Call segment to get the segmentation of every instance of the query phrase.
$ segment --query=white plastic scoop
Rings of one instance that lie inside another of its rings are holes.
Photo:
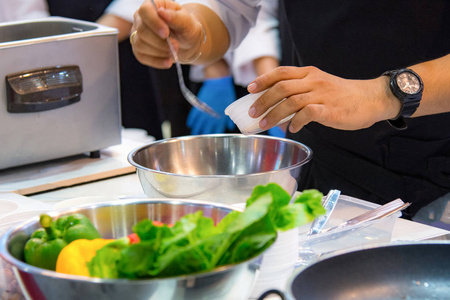
[[[248,135],[256,134],[265,131],[259,127],[259,123],[271,110],[284,101],[284,99],[268,109],[264,114],[257,118],[253,118],[248,115],[248,112],[251,106],[265,91],[254,94],[249,94],[235,101],[231,104],[225,109],[225,114],[229,116],[243,134]],[[277,126],[289,121],[295,115],[293,114],[279,121],[275,126]]]

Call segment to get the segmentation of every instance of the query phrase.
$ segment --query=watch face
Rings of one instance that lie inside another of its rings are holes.
[[[398,86],[401,90],[402,91],[407,94],[415,94],[419,92],[421,85],[419,79],[413,74],[409,72],[401,72],[397,77],[397,82]]]

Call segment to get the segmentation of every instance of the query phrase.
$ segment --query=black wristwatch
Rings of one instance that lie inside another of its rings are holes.
[[[402,105],[399,115],[393,119],[387,120],[391,126],[397,129],[406,129],[407,127],[404,117],[410,117],[417,109],[419,107],[423,91],[423,82],[419,75],[410,69],[400,69],[396,70],[388,71],[382,74],[390,77],[390,89],[395,97],[398,98]]]

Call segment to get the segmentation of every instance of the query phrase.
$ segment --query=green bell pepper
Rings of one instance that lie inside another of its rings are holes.
[[[97,238],[101,238],[101,237],[97,230],[93,225],[89,219],[85,216],[81,214],[70,214],[70,215],[59,217],[56,221],[56,228],[62,232],[62,238],[68,243],[78,239],[87,239],[91,240]]]
[[[49,215],[43,214],[39,217],[42,228],[37,229],[26,243],[24,247],[24,259],[26,263],[38,267],[51,270],[55,270],[58,256],[61,250],[69,243],[77,239],[93,239],[102,237],[87,217],[81,214],[73,214],[60,217],[54,222]]]

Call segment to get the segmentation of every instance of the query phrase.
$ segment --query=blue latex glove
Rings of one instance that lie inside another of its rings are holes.
[[[235,127],[234,123],[224,112],[227,106],[236,100],[236,96],[232,76],[210,79],[204,82],[197,96],[201,100],[207,104],[222,117],[218,119],[213,117],[204,112],[200,111],[196,108],[192,108],[187,119],[187,127],[191,129],[191,134],[196,135],[201,134],[224,133],[226,129],[231,130]]]
[[[283,138],[287,135],[286,134],[279,126],[274,126],[276,127],[273,127],[268,130],[268,134],[271,136]]]

